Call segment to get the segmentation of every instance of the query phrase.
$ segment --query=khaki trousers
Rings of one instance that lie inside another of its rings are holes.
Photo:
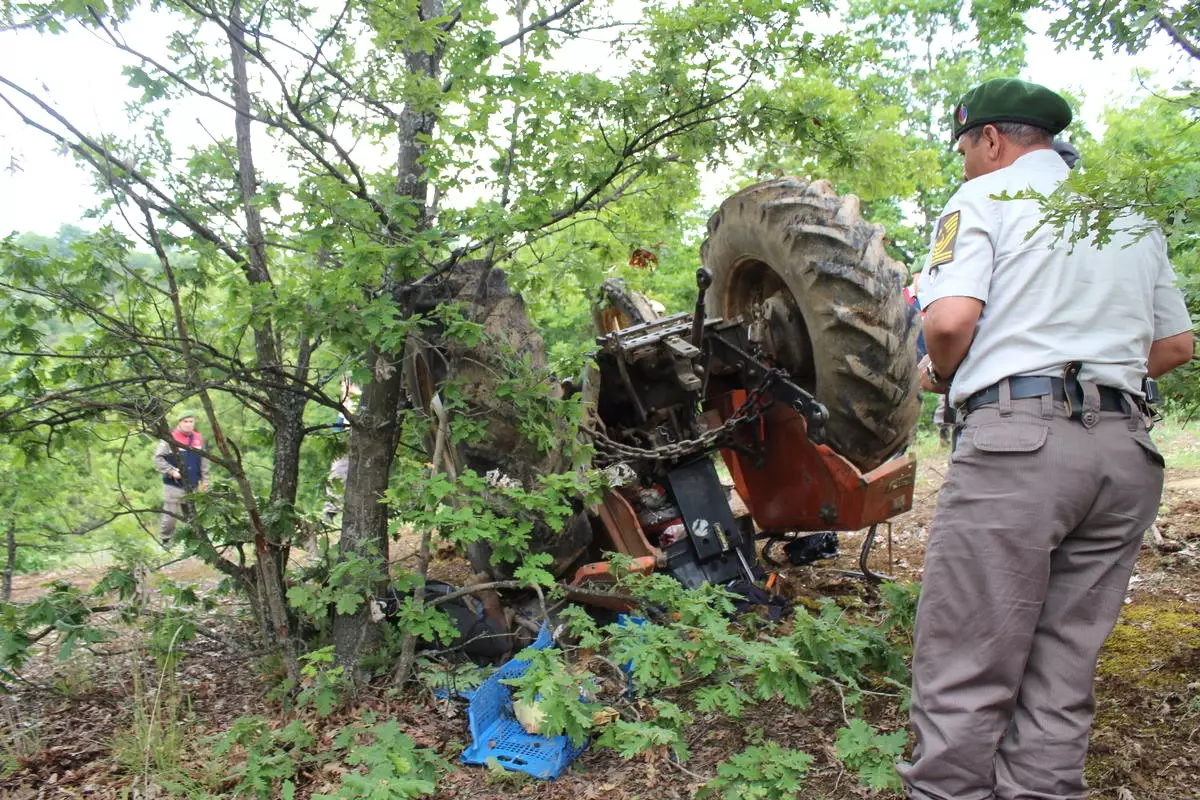
[[[185,489],[163,483],[163,512],[160,518],[160,537],[165,542],[170,539],[180,518],[190,513],[190,507],[181,500],[188,493]]]
[[[327,518],[332,519],[341,510],[348,473],[349,460],[347,456],[342,456],[332,462],[326,481],[326,502],[323,510]]]
[[[1001,401],[967,415],[932,522],[915,631],[911,723],[917,738],[912,763],[899,766],[910,797],[926,800],[1058,800],[1087,797],[1083,768],[1094,707],[1093,682],[1098,652],[1116,622],[1144,532],[1155,518],[1163,487],[1163,464],[1139,413],[1096,412],[1092,428],[1067,417],[1064,406],[1047,397]]]

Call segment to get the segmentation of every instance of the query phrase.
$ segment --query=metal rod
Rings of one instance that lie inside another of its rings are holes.
[[[867,534],[861,549],[859,561],[859,566],[862,573],[868,580],[874,583],[879,583],[882,577],[870,571],[869,562],[869,556],[877,531],[878,523],[872,525]]]
[[[697,298],[692,324],[691,344],[699,350],[702,346],[706,312],[705,297],[707,289],[712,285],[712,274],[707,268],[701,267],[696,270]]]
[[[895,564],[893,556],[893,551],[892,522],[890,521],[886,523],[887,525],[887,537],[888,551],[889,571],[894,570]]]
[[[629,374],[623,351],[618,343],[613,352],[615,356],[619,374],[629,394],[640,422],[645,423],[648,418],[648,414],[634,385]],[[616,342],[616,333],[611,336]]]

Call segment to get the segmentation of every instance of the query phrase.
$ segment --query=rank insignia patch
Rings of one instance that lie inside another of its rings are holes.
[[[961,211],[955,211],[940,218],[934,239],[930,262],[931,266],[936,266],[951,262],[954,257],[954,253],[960,221]]]

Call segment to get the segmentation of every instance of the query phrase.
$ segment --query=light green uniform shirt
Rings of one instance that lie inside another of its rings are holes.
[[[1037,200],[997,200],[993,196],[1030,189],[1049,195],[1070,173],[1057,152],[1047,149],[1026,153],[1010,166],[966,182],[947,204],[931,240],[930,254],[919,284],[918,298],[924,310],[943,297],[973,297],[985,303],[972,344],[954,376],[950,391],[951,404],[959,407],[971,395],[1007,377],[1021,375],[1061,376],[1068,362],[1082,361],[1081,378],[1139,395],[1152,341],[1192,330],[1192,323],[1167,256],[1165,239],[1157,227],[1139,239],[1136,234],[1150,224],[1132,215],[1115,223],[1113,239],[1100,249],[1088,238],[1071,244],[1068,229],[1060,239],[1050,226],[1037,226],[1043,213]]]

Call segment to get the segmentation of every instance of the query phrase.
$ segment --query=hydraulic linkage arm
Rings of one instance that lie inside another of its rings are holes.
[[[742,385],[755,387],[759,393],[769,391],[774,400],[786,404],[805,419],[809,439],[815,444],[826,444],[826,425],[829,418],[828,410],[807,391],[793,382],[785,373],[762,362],[733,342],[726,332],[710,328],[709,335],[711,360],[709,365],[710,369],[717,363],[737,370],[742,378]]]
[[[807,391],[795,383],[781,370],[769,366],[744,349],[745,326],[731,327],[718,319],[713,325],[707,325],[705,295],[712,283],[712,274],[707,268],[701,267],[696,270],[697,298],[692,322],[691,343],[696,349],[703,349],[705,340],[712,342],[703,369],[710,376],[714,369],[724,373],[731,368],[740,374],[740,386],[753,387],[756,397],[768,392],[775,401],[785,403],[805,419],[809,439],[815,444],[826,444],[826,427],[829,417],[828,410]]]

